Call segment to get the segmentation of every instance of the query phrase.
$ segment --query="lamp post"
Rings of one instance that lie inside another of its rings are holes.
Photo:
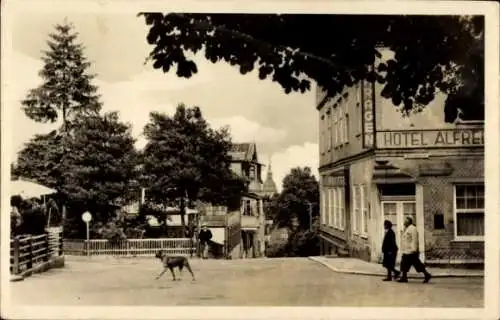
[[[89,224],[92,219],[92,214],[91,216],[90,212],[87,211],[82,214],[82,220],[85,222],[86,226],[86,242],[87,256],[90,256],[90,252],[89,247],[90,243],[89,242],[90,238],[89,229]]]

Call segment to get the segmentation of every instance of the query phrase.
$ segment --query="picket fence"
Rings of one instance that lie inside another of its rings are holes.
[[[35,236],[28,235],[18,236],[10,240],[10,273],[16,275],[21,274],[32,270],[39,265],[48,262],[51,257],[59,256],[63,254],[62,245],[62,238],[59,233],[48,233]]]
[[[153,255],[159,250],[164,250],[167,254],[176,255],[192,255],[196,254],[197,248],[196,244],[189,238],[160,238],[158,239],[133,239],[121,240],[115,243],[109,241],[104,239],[83,240],[79,239],[65,239],[63,243],[63,248],[65,255],[77,255],[100,256],[144,256]]]

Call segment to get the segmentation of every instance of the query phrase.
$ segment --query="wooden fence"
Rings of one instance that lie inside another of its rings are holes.
[[[59,233],[48,233],[35,236],[28,235],[18,236],[10,240],[10,273],[16,275],[24,273],[32,270],[39,265],[48,262],[52,256],[62,256],[62,238]]]
[[[140,255],[142,256],[153,255],[159,250],[164,250],[167,254],[174,255],[192,255],[196,254],[196,245],[188,238],[161,238],[157,239],[133,239],[121,240],[115,243],[102,239],[88,240],[90,241],[75,239],[65,239],[63,243],[64,254],[68,255],[111,256],[135,256]]]

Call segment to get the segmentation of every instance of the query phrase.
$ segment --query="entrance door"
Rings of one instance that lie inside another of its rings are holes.
[[[402,234],[404,230],[404,223],[405,217],[411,217],[415,225],[417,224],[416,215],[416,201],[383,201],[382,204],[384,220],[388,220],[392,222],[393,226],[393,231],[395,232],[397,244],[399,248],[398,253],[397,259],[396,263],[400,264],[401,258],[401,244]],[[382,222],[382,229],[383,227],[383,220]]]

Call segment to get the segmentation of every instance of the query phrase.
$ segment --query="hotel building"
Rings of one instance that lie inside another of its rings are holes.
[[[412,217],[419,232],[419,250],[423,262],[435,264],[482,264],[484,260],[484,127],[482,122],[465,122],[458,119],[452,124],[444,122],[444,107],[446,96],[438,95],[423,111],[404,117],[391,101],[381,97],[381,87],[378,83],[360,82],[334,98],[325,98],[324,90],[318,89],[316,98],[319,115],[320,143],[320,193],[321,197],[320,220],[321,249],[323,254],[344,254],[374,262],[381,262],[381,246],[384,234],[383,220],[392,220],[399,247],[405,215]]]

